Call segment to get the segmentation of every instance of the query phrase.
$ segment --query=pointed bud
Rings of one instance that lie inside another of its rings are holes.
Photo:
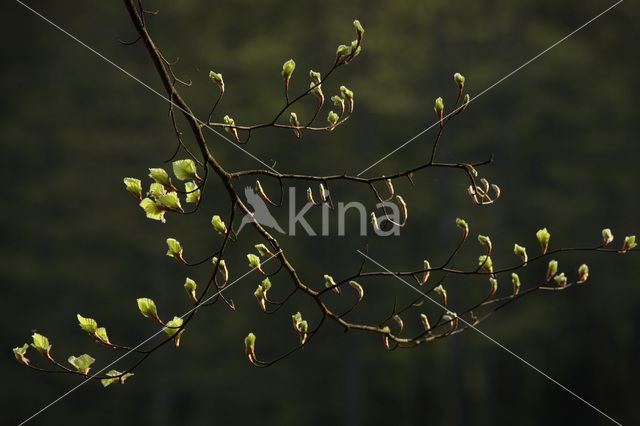
[[[428,318],[426,314],[420,314],[420,318],[422,323],[425,330],[426,331],[430,334],[430,324],[428,320]]]
[[[518,256],[522,259],[523,264],[527,263],[528,258],[525,247],[520,246],[516,243],[515,245],[514,243],[514,254]]]
[[[620,253],[625,253],[629,250],[634,249],[637,245],[636,241],[635,243],[636,238],[634,234],[630,236],[625,236],[625,241],[624,239],[623,247]]]
[[[212,259],[212,263],[218,267],[218,271],[220,272],[224,279],[225,284],[228,281],[229,277],[229,272],[226,266],[226,263],[224,259],[219,261],[217,257],[213,257]]]
[[[354,93],[343,85],[339,87],[343,98],[347,101],[347,104],[349,108],[349,113],[352,113],[354,108],[354,104],[353,100],[354,96]]]
[[[395,322],[396,322],[398,326],[400,331],[398,332],[402,332],[404,325],[403,321],[400,316],[396,314],[392,317]]]
[[[465,77],[459,73],[455,73],[454,76],[454,80],[458,88],[457,100],[459,100],[463,90],[465,81]]]
[[[496,293],[498,286],[498,284],[497,279],[496,279],[492,277],[490,279],[489,277],[490,285],[491,285],[489,295],[486,297],[490,297],[492,296]]]
[[[358,299],[357,303],[360,303],[363,298],[364,294],[364,290],[363,290],[362,286],[355,281],[349,281],[349,285],[355,289],[357,291],[358,295]]]
[[[329,275],[324,275],[325,283],[325,287],[328,288],[332,288],[332,289],[335,293],[340,294],[340,289],[336,284],[333,278]]]
[[[329,194],[329,192],[324,186],[321,182],[319,185],[319,191],[322,202],[327,202]]]
[[[388,349],[389,351],[390,348],[389,337],[390,332],[390,328],[387,326],[385,326],[382,330],[383,333],[385,333],[383,336],[383,342],[387,350]]]
[[[126,190],[132,194],[140,201],[142,201],[142,191],[141,182],[139,179],[128,177],[124,177],[123,181],[126,186]]]
[[[463,99],[463,104],[460,110],[460,112],[464,111],[468,106],[470,102],[470,95],[468,94],[466,94]]]
[[[536,234],[537,240],[539,241],[542,251],[544,255],[547,251],[548,247],[550,238],[550,234],[545,227],[542,229],[538,230]]]
[[[392,197],[394,194],[394,187],[391,179],[387,179],[386,178],[385,183],[390,194]]]
[[[458,325],[458,317],[456,313],[449,311],[447,311],[442,317],[442,318],[444,322],[448,322],[450,324],[450,328],[449,332],[450,332],[456,329]]]
[[[513,291],[513,295],[516,296],[519,292],[521,285],[520,280],[518,274],[514,273],[512,273],[511,278],[512,276]]]
[[[447,293],[445,289],[444,289],[442,285],[439,285],[433,289],[434,291],[442,297],[443,305],[444,306],[448,305],[447,304]]]
[[[358,36],[358,40],[361,40],[365,31],[360,22],[358,21],[360,20],[354,20],[353,23],[353,25],[356,30]]]
[[[456,226],[463,230],[463,239],[466,239],[468,235],[469,231],[469,228],[467,223],[465,220],[458,218],[456,220]]]
[[[589,269],[587,265],[586,264],[582,264],[578,269],[578,273],[579,277],[578,278],[577,283],[583,283],[587,280],[589,273]]]
[[[403,199],[400,195],[396,195],[396,198],[401,210],[402,215],[403,217],[402,224],[406,223],[408,216],[408,211],[406,202]]]
[[[431,271],[431,266],[428,260],[424,260],[423,264],[424,266],[424,274],[422,279],[419,284],[422,285],[426,283],[430,275]]]
[[[602,231],[603,245],[607,245],[613,241],[614,237],[611,231],[611,229],[607,228],[603,229]]]
[[[549,260],[547,272],[545,279],[545,282],[549,282],[554,275],[556,274],[558,267],[558,262],[555,260],[551,260],[550,262]]]
[[[495,195],[494,196],[494,200],[499,198],[501,194],[501,191],[498,185],[494,184],[491,184],[491,188],[493,189]]]
[[[441,126],[443,125],[443,121],[444,107],[443,99],[440,97],[435,100],[434,112],[435,110],[436,115],[438,118]]]
[[[293,59],[290,59],[283,64],[282,71],[281,73],[285,81],[288,81],[291,77],[295,69],[295,63]]]
[[[306,190],[307,198],[309,202],[310,203],[314,205],[318,205],[318,203],[316,203],[313,197],[312,191],[310,187]]]
[[[331,99],[334,105],[340,108],[340,115],[341,117],[345,110],[344,98],[343,100],[340,96],[334,95]]]
[[[299,125],[300,127],[297,115],[294,111],[290,113],[289,121],[290,125],[295,128],[293,128],[294,133],[298,139],[299,138],[301,137],[301,133],[299,129],[298,130]]]
[[[370,217],[371,223],[374,229],[378,231],[380,230],[379,224],[376,216],[374,212],[371,212]]]

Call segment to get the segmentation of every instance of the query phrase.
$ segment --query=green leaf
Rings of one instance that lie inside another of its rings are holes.
[[[201,193],[200,190],[195,182],[186,182],[185,184],[186,200],[187,203],[198,203],[200,198]]]
[[[267,277],[261,282],[261,286],[264,290],[265,292],[269,290],[271,287],[271,283],[269,278]]]
[[[291,112],[290,115],[289,121],[291,126],[296,127],[300,126],[299,125],[299,123],[297,115],[295,112]]]
[[[336,285],[336,284],[333,278],[329,275],[324,275],[325,283],[325,287],[331,287]]]
[[[47,338],[41,334],[35,333],[32,335],[33,341],[32,346],[43,356],[46,358],[50,358],[49,351],[50,353],[51,346]]]
[[[150,219],[157,220],[161,221],[161,222],[165,223],[166,221],[164,217],[166,211],[162,209],[159,205],[149,198],[144,198],[139,204],[142,209],[146,212],[146,217]]]
[[[72,356],[68,357],[68,362],[72,365],[81,373],[86,375],[89,371],[90,367],[96,360],[86,353],[78,357]]]
[[[190,292],[195,292],[197,285],[195,281],[190,278],[187,277],[185,281],[185,282],[184,286],[187,292],[192,293]]]
[[[214,228],[220,235],[224,235],[227,231],[227,227],[218,215],[214,215],[211,222]]]
[[[97,328],[97,323],[94,319],[82,317],[80,314],[77,314],[77,318],[79,322],[80,327],[85,331],[89,333],[95,333],[98,327]]]
[[[189,159],[185,159],[183,160],[178,160],[173,162],[173,170],[175,175],[178,179],[183,181],[193,179],[199,179],[197,172],[196,166],[193,160]]]
[[[249,265],[253,268],[260,268],[260,261],[259,257],[253,254],[248,254],[247,257],[249,261]]]
[[[150,168],[149,170],[150,172],[149,177],[151,177],[154,181],[167,187],[172,187],[171,180],[167,172],[162,168]]]
[[[360,22],[358,21],[360,20],[354,20],[353,23],[353,25],[356,30],[358,34],[362,35],[365,31]]]
[[[121,376],[120,376],[122,373],[116,370],[111,370],[105,375],[115,377],[108,379],[110,378],[101,379],[101,382],[104,387],[106,387],[115,382],[122,383],[129,377],[133,376],[135,374],[133,373],[127,373]]]
[[[330,98],[335,106],[341,106],[342,110],[344,107],[344,100],[339,96],[335,95]]]
[[[550,260],[548,264],[546,279],[547,283],[556,273],[558,268],[558,261],[554,260]]]
[[[635,234],[630,236],[625,236],[623,247],[622,251],[623,253],[636,247],[637,246]]]
[[[545,254],[547,250],[550,238],[550,233],[546,230],[548,229],[544,228],[539,230],[536,233],[536,237],[540,244],[543,254]]]
[[[310,69],[309,77],[316,83],[320,83],[321,79],[321,74],[318,72],[311,70]]]
[[[454,76],[454,80],[457,85],[461,90],[464,85],[465,81],[465,77],[459,73],[455,73]]]
[[[157,203],[162,206],[167,208],[181,211],[183,210],[177,193],[175,192],[171,192],[167,194],[162,196],[157,199]]]
[[[152,299],[146,298],[137,298],[137,302],[139,309],[143,316],[154,320],[157,322],[161,322],[158,316],[157,309],[155,303]]]
[[[182,260],[182,256],[183,250],[178,240],[177,240],[173,238],[168,238],[166,241],[169,249],[166,254],[168,256],[173,257],[179,260]]]
[[[136,178],[126,177],[122,180],[126,186],[126,190],[135,196],[138,200],[142,200],[142,190],[141,181]]]
[[[249,333],[245,338],[244,340],[245,346],[245,350],[248,351],[254,352],[255,350],[255,345],[256,337],[253,333]]]
[[[171,337],[175,335],[179,330],[179,326],[180,328],[184,322],[182,318],[175,316],[174,317],[174,318],[166,323],[166,327],[163,328],[163,330],[167,335]]]
[[[555,276],[554,279],[558,285],[558,286],[563,287],[565,287],[567,283],[567,278],[564,273],[560,273],[560,274]]]
[[[614,237],[611,230],[612,229],[606,228],[602,230],[602,236],[604,244],[605,245],[606,245],[613,241]]]
[[[95,334],[98,339],[102,342],[106,344],[111,345],[111,343],[108,337],[107,333],[106,328],[102,327],[98,327],[95,333]]]
[[[341,56],[348,56],[351,52],[351,47],[349,46],[343,45],[339,45],[336,51],[336,55]]]
[[[167,193],[166,188],[166,187],[159,183],[155,182],[150,185],[150,189],[146,194],[156,200],[163,196]]]

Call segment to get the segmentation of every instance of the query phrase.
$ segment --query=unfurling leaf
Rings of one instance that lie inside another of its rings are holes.
[[[629,250],[633,249],[637,246],[635,234],[630,236],[625,236],[625,241],[624,239],[623,247],[620,251],[621,253],[625,253]]]
[[[273,257],[273,253],[263,244],[258,244],[254,246],[258,251],[261,256],[272,257]]]
[[[519,277],[517,273],[512,273],[512,277],[513,291],[513,295],[516,296],[519,292],[521,285]]]
[[[578,278],[577,283],[583,283],[587,280],[589,273],[589,269],[587,265],[586,264],[582,264],[578,269],[578,273],[579,277]]]
[[[333,278],[329,275],[324,275],[325,283],[325,287],[328,288],[332,288],[332,289],[335,293],[340,294],[340,289],[336,284]]]
[[[132,194],[140,201],[142,200],[142,190],[141,181],[138,179],[129,177],[125,177],[123,180],[126,186],[126,190]]]
[[[168,238],[166,241],[168,246],[168,250],[166,254],[168,256],[173,257],[182,263],[186,263],[182,255],[183,249],[180,244],[179,241],[173,238]]]
[[[89,354],[84,354],[78,357],[72,356],[68,357],[68,362],[72,365],[82,374],[87,375],[91,365],[96,361]]]
[[[185,281],[184,287],[190,298],[195,302],[197,302],[196,292],[197,286],[196,282],[192,279],[188,277],[187,277]]]
[[[490,297],[494,295],[497,290],[498,286],[498,283],[496,278],[490,277],[489,279],[491,287],[490,290],[488,297]]]
[[[287,81],[288,81],[292,75],[295,69],[295,61],[292,59],[290,59],[284,63],[282,68],[282,72],[281,73],[286,82]]]
[[[245,353],[249,361],[253,363],[256,361],[255,349],[255,345],[256,337],[253,333],[249,333],[245,338],[244,340],[245,348]]]
[[[447,293],[445,289],[444,289],[442,285],[439,285],[432,290],[442,297],[443,305],[444,306],[448,305],[447,304]]]
[[[162,207],[168,209],[174,210],[183,211],[178,195],[175,191],[170,192],[157,198],[157,203]]]
[[[603,245],[607,245],[613,241],[614,237],[611,230],[612,229],[606,228],[602,230]]]
[[[193,160],[189,159],[184,159],[182,160],[178,160],[173,162],[173,170],[175,175],[178,179],[183,181],[195,179],[200,180],[199,176],[197,175],[197,171],[196,166]]]
[[[25,356],[29,346],[26,342],[22,347],[16,347],[12,350],[16,359],[17,359],[19,363],[26,365],[29,365],[29,359]]]
[[[155,321],[161,324],[163,324],[159,317],[155,303],[152,299],[146,298],[138,298],[137,303],[140,311],[142,315]]]
[[[463,230],[463,233],[465,240],[468,235],[469,231],[469,227],[466,221],[462,219],[458,218],[457,217],[456,222],[457,227]]]
[[[560,288],[562,288],[566,287],[567,283],[567,278],[564,273],[560,273],[560,274],[555,276],[554,279]]]
[[[547,251],[548,247],[550,238],[550,234],[545,227],[542,229],[538,230],[536,234],[536,237],[540,244],[542,251],[544,255]]]
[[[514,246],[514,254],[518,256],[522,259],[524,265],[525,264],[526,264],[528,260],[528,257],[526,252],[526,248],[521,246],[516,243]]]
[[[554,275],[556,274],[558,267],[558,262],[555,260],[551,260],[548,264],[547,272],[545,280],[545,282],[549,282]]]
[[[186,182],[185,184],[186,200],[187,203],[197,203],[199,202],[201,193],[200,190],[195,182]]]
[[[478,258],[478,265],[488,272],[493,273],[493,268],[491,256],[483,255]]]
[[[486,250],[490,253],[492,250],[492,244],[490,238],[487,236],[482,235],[478,235],[478,241],[488,249]]]
[[[102,327],[98,327],[96,331],[94,337],[96,338],[103,343],[107,345],[111,345],[111,343],[108,337],[107,333],[106,328]]]
[[[182,318],[175,316],[174,317],[174,318],[166,323],[166,325],[163,329],[163,330],[167,335],[171,337],[175,335],[179,330],[179,326],[180,328],[184,322]]]
[[[157,201],[159,198],[167,193],[166,187],[159,183],[155,182],[150,185],[150,189],[147,193],[147,195],[151,197],[155,200]]]
[[[38,333],[34,333],[32,336],[33,342],[31,345],[33,347],[44,357],[50,360],[52,359],[50,355],[50,351],[52,346],[46,337]]]
[[[225,235],[227,232],[227,228],[225,224],[222,220],[219,215],[214,215],[211,222],[215,230],[221,235]]]

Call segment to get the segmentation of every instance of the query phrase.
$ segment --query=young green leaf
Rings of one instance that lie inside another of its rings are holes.
[[[78,357],[72,356],[68,357],[68,362],[72,365],[82,374],[87,375],[91,365],[96,361],[89,354],[84,354]]]
[[[550,233],[546,230],[548,229],[544,228],[539,230],[536,233],[536,237],[539,242],[540,246],[541,246],[542,252],[544,255],[547,251],[548,247],[550,238]]]
[[[77,318],[79,322],[80,327],[85,331],[92,334],[96,332],[97,328],[97,323],[94,319],[82,317],[80,314],[77,314]]]
[[[169,249],[168,250],[166,254],[168,256],[173,257],[180,261],[180,262],[185,263],[185,262],[182,256],[183,250],[178,240],[177,240],[173,238],[168,238],[166,241]]]
[[[166,323],[166,325],[163,329],[163,330],[167,335],[171,337],[175,335],[179,330],[179,326],[180,328],[184,322],[182,318],[175,316],[174,317],[174,318]]]
[[[160,196],[157,200],[157,203],[161,206],[165,208],[174,210],[183,211],[178,195],[176,192],[173,191],[165,195]]]
[[[219,215],[214,215],[211,222],[215,230],[221,235],[225,235],[227,232],[227,228],[225,224],[222,220]]]
[[[195,281],[190,278],[187,277],[185,281],[184,287],[186,291],[189,295],[190,297],[193,301],[197,301],[196,293],[197,285]]]
[[[162,209],[159,205],[149,198],[144,198],[139,204],[142,209],[146,212],[146,217],[150,219],[157,220],[161,221],[162,223],[166,222],[165,216],[166,211]]]
[[[256,360],[255,349],[255,345],[256,337],[253,333],[249,333],[245,338],[244,340],[245,348],[245,352],[247,357],[250,362],[254,363]]]
[[[32,336],[33,342],[31,345],[33,347],[44,357],[51,360],[50,351],[52,346],[46,337],[38,333],[34,333]]]
[[[171,183],[171,180],[167,172],[162,168],[150,168],[149,171],[150,171],[149,176],[156,182],[171,189],[176,190]]]
[[[141,182],[139,179],[128,177],[124,177],[123,181],[126,186],[126,190],[132,194],[140,201],[142,200],[142,189]]]
[[[273,255],[269,249],[263,244],[259,244],[255,245],[255,247],[258,251],[261,256],[263,256],[272,257]]]
[[[156,200],[163,196],[167,193],[166,187],[159,183],[155,182],[150,185],[150,189],[146,194]]]
[[[200,180],[200,178],[197,174],[196,166],[193,160],[189,159],[182,160],[178,160],[173,162],[173,170],[176,177],[180,180],[184,181],[193,179]]]
[[[340,289],[336,284],[332,276],[328,275],[324,275],[325,283],[325,287],[328,288],[332,288],[332,289],[335,293],[339,294],[341,293]]]
[[[163,324],[159,317],[155,303],[152,299],[146,298],[138,298],[137,303],[140,311],[142,315],[155,321],[161,324]]]
[[[95,333],[95,337],[103,343],[108,345],[112,345],[108,337],[107,333],[106,328],[102,327],[98,327],[100,328],[97,328]]]

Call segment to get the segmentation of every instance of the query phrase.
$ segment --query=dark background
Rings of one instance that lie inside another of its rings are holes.
[[[0,117],[3,195],[0,279],[3,287],[2,308],[1,417],[6,424],[17,424],[80,382],[75,376],[38,374],[16,364],[10,349],[29,341],[34,328],[49,337],[58,359],[89,352],[97,359],[94,371],[117,356],[96,346],[76,325],[76,312],[98,319],[114,340],[134,345],[157,329],[137,312],[135,297],[154,297],[164,317],[186,311],[190,306],[182,287],[185,274],[204,283],[210,266],[188,271],[164,255],[166,237],[178,237],[191,259],[205,257],[220,241],[209,225],[211,214],[227,214],[226,198],[217,184],[210,185],[201,215],[170,218],[165,225],[147,220],[121,183],[124,176],[146,177],[146,167],[159,167],[175,148],[165,102],[15,2],[4,2],[0,19],[3,36]],[[299,142],[289,133],[268,130],[255,134],[246,149],[282,171],[329,174],[360,171],[433,122],[433,99],[442,95],[449,106],[455,94],[452,73],[463,72],[472,97],[610,5],[608,1],[415,1],[293,2],[255,1],[211,2],[186,0],[145,4],[161,13],[148,19],[152,36],[168,58],[181,57],[175,71],[195,84],[182,92],[200,117],[205,118],[216,92],[206,77],[210,68],[223,73],[228,91],[215,119],[229,113],[239,125],[269,119],[282,103],[281,64],[292,56],[297,62],[291,91],[306,90],[308,69],[327,70],[337,45],[353,39],[352,19],[359,18],[366,30],[363,53],[322,87],[329,98],[344,83],[356,93],[356,114],[332,134],[308,134]],[[339,278],[352,273],[361,259],[355,251],[368,243],[371,255],[393,269],[419,269],[424,258],[441,263],[458,239],[455,217],[467,218],[473,237],[457,264],[469,267],[482,249],[474,240],[478,232],[492,236],[497,265],[513,264],[514,241],[536,252],[535,230],[546,225],[552,234],[552,247],[598,245],[602,227],[612,227],[618,246],[626,235],[639,232],[638,149],[638,5],[627,1],[486,94],[446,130],[439,153],[441,161],[474,162],[495,154],[495,164],[481,169],[481,175],[500,185],[504,194],[496,205],[479,208],[466,195],[467,180],[461,173],[434,171],[418,173],[414,189],[404,181],[396,186],[409,205],[409,222],[400,238],[318,237],[281,237],[282,244],[307,284],[320,289],[324,272]],[[254,369],[244,358],[242,340],[249,331],[256,331],[258,356],[273,357],[296,343],[289,316],[299,310],[314,323],[308,303],[297,298],[276,317],[262,315],[252,294],[259,279],[251,275],[227,291],[238,307],[234,313],[219,305],[202,312],[184,336],[180,350],[166,347],[154,354],[123,387],[88,383],[33,420],[30,424],[280,424],[472,424],[476,425],[609,424],[608,420],[474,331],[413,349],[387,352],[378,337],[349,332],[330,324],[301,352],[268,369]],[[479,328],[623,424],[635,424],[640,418],[637,357],[640,296],[638,255],[583,254],[560,256],[560,269],[571,275],[582,261],[591,265],[590,281],[565,292],[535,294],[507,307]],[[116,39],[131,40],[135,33],[120,2],[31,2],[34,8],[154,88],[162,89],[142,45],[122,46]],[[395,298],[412,296],[400,282],[391,280],[372,284],[364,314],[375,320],[387,315]],[[432,130],[369,172],[389,174],[417,164],[431,150]],[[209,132],[209,147],[228,170],[259,167],[256,162]],[[233,278],[246,272],[245,252],[260,240],[248,229],[228,254]],[[339,184],[333,192],[341,201],[363,200],[372,209],[375,202],[363,188]],[[486,287],[484,280],[449,280],[451,295]],[[520,274],[525,285],[539,279],[546,266],[537,263]],[[274,294],[284,294],[288,283],[274,279]],[[309,109],[300,108],[298,116],[309,117]],[[264,181],[268,191],[275,191],[275,183]],[[287,211],[273,212],[283,222]],[[309,221],[319,228],[317,213]],[[40,361],[31,348],[30,359]]]

